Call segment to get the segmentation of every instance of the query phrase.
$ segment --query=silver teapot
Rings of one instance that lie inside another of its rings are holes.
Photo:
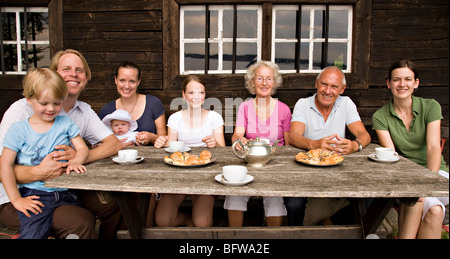
[[[258,136],[253,140],[249,140],[245,146],[240,139],[237,140],[233,143],[232,148],[233,152],[236,156],[240,158],[245,159],[249,166],[261,167],[268,163],[276,150],[277,143],[281,140],[277,140],[272,146],[268,144],[264,141],[260,140]],[[242,148],[240,151],[236,149],[236,145],[239,143]]]

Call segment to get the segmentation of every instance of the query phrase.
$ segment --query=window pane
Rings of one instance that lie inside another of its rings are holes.
[[[210,10],[210,38],[218,38],[218,11],[214,10]]]
[[[281,70],[290,70],[295,69],[295,43],[277,43],[275,47],[276,51],[275,56],[275,63],[278,64]]]
[[[285,39],[292,38],[296,38],[296,15],[297,11],[293,10],[280,10],[276,12],[275,38],[280,39],[287,38]]]
[[[223,37],[226,38],[233,38],[233,10],[224,10],[223,13]]]
[[[257,44],[255,43],[237,43],[236,69],[238,70],[242,70],[246,69],[257,60]]]
[[[28,46],[28,52],[29,64],[30,68],[34,68],[48,66],[50,62],[50,50],[49,45],[40,45],[32,44]],[[22,45],[22,62],[23,70],[26,70],[25,49],[25,45]]]
[[[232,43],[224,43],[223,46],[223,69],[226,70],[232,70],[232,53],[233,55],[232,48]]]
[[[322,52],[323,43],[314,43],[313,46],[313,70],[321,70]]]
[[[205,11],[185,11],[184,14],[184,38],[188,39],[189,38],[204,38],[205,30]]]
[[[185,70],[203,70],[205,69],[204,64],[205,55],[204,48],[204,44],[198,43],[188,43],[190,44],[185,44],[185,55],[184,53],[185,61]]]
[[[323,24],[324,14],[323,16],[324,11],[322,10],[315,10],[314,13],[314,38],[323,38]]]
[[[49,38],[48,21],[48,13],[27,13],[27,35],[28,40],[48,40]],[[25,13],[20,13],[21,21],[21,39],[25,39],[24,21],[24,17],[23,14]]]
[[[17,71],[18,66],[17,65],[17,46],[14,44],[3,45],[4,49],[4,55],[5,71]],[[1,73],[1,69],[0,67],[0,71]]]
[[[346,10],[330,10],[329,19],[329,37],[332,38],[347,38],[348,36],[348,11]]]
[[[238,10],[237,13],[237,37],[240,38],[256,38],[257,36],[257,31],[258,25],[257,27],[258,18],[257,20],[258,15],[256,14],[258,14],[256,10]]]
[[[301,43],[300,63],[300,70],[307,70],[309,67],[309,43]]]
[[[347,44],[345,43],[329,43],[328,46],[328,58],[327,60],[328,66],[333,65],[337,66],[338,67],[342,69],[340,70],[346,70],[347,68]]]
[[[209,70],[218,70],[218,44],[214,43],[213,44],[209,44],[210,49],[209,60]]]
[[[302,10],[302,14],[301,29],[301,37],[304,38],[309,38],[310,30],[310,10]]]
[[[2,12],[1,23],[2,21],[3,36],[3,40],[7,41],[8,40],[16,40],[16,14],[14,13],[10,13]]]

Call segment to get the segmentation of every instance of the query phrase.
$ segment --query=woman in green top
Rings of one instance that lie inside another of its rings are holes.
[[[441,154],[440,142],[441,138],[440,129],[442,116],[441,107],[436,100],[417,97],[412,95],[419,85],[418,73],[413,62],[406,60],[399,60],[391,65],[387,81],[387,86],[391,91],[394,98],[375,113],[372,118],[373,122],[373,128],[376,132],[381,146],[394,148],[401,155],[423,166],[448,178],[448,170]],[[409,206],[405,203],[400,202],[399,219],[399,238],[440,238],[442,222],[445,214],[445,206],[448,202],[448,197],[435,198],[431,197],[422,198],[413,206]]]

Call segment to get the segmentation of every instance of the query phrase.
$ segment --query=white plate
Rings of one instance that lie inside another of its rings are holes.
[[[340,164],[344,162],[344,160],[342,160],[342,161],[338,163],[325,165],[323,164],[312,164],[305,161],[298,161],[298,160],[294,158],[294,160],[298,163],[305,165],[316,167],[326,167],[335,166]]]
[[[253,181],[254,177],[248,174],[246,176],[244,180],[240,182],[230,182],[228,181],[224,178],[222,178],[222,174],[220,174],[215,176],[215,180],[225,185],[234,186],[240,186],[245,185]]]
[[[388,160],[384,160],[377,158],[375,154],[370,154],[369,157],[371,160],[378,162],[385,163],[392,163],[396,162],[401,158],[398,156],[396,156],[392,159]]]
[[[191,148],[187,146],[186,146],[182,149],[177,151],[182,152],[186,152],[191,150]],[[171,153],[178,152],[169,148],[165,148],[165,151]]]
[[[211,157],[210,162],[202,164],[192,165],[185,165],[173,164],[173,162],[168,162],[164,161],[166,164],[177,167],[199,167],[208,165],[215,162],[216,159]]]
[[[124,161],[119,157],[114,157],[112,160],[116,163],[123,165],[130,165],[138,163],[144,160],[144,158],[139,156],[138,156],[135,161]]]

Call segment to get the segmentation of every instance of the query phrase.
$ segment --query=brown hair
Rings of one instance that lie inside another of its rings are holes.
[[[203,79],[203,78],[198,75],[188,75],[185,79],[183,83],[182,91],[184,92],[186,91],[186,87],[189,82],[194,81],[195,81],[201,84],[206,88],[206,85]]]
[[[398,68],[401,68],[405,67],[409,68],[414,74],[414,78],[417,79],[419,78],[419,73],[417,70],[416,66],[412,61],[405,59],[400,59],[402,60],[398,60],[391,64],[391,65],[388,72],[388,77],[385,79],[391,79],[392,71]]]
[[[117,77],[120,68],[132,68],[137,69],[138,73],[138,80],[142,79],[141,78],[141,71],[139,67],[136,63],[129,61],[125,61],[121,63],[117,66],[115,73],[115,77]]]

